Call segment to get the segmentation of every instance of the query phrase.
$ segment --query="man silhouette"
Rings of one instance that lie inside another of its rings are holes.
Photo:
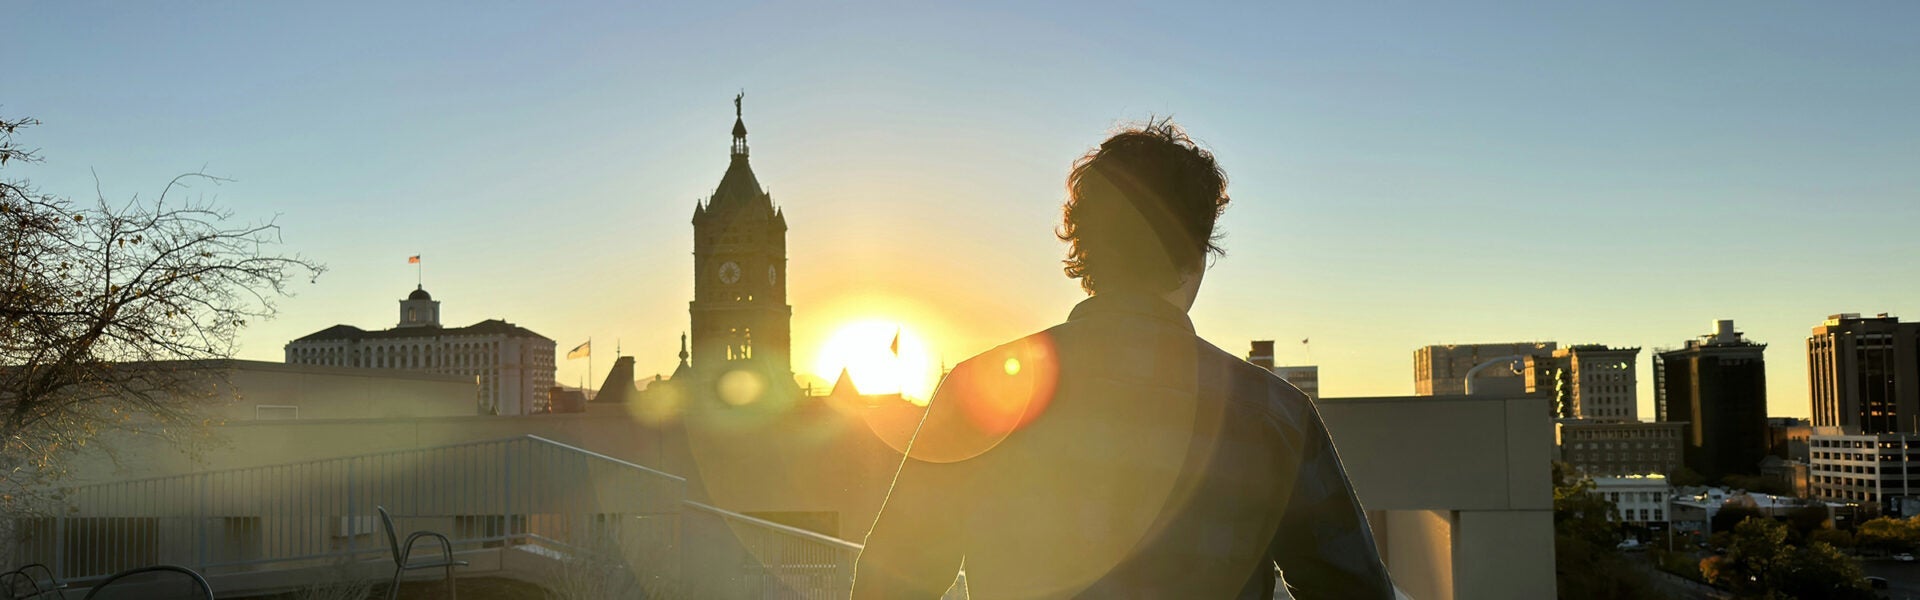
[[[1065,271],[1090,294],[1063,323],[958,364],[942,383],[918,428],[856,567],[854,598],[938,598],[964,567],[969,592],[980,598],[1272,598],[1277,565],[1296,599],[1394,597],[1363,513],[1314,406],[1304,394],[1275,376],[1196,337],[1188,316],[1211,254],[1221,253],[1214,224],[1228,202],[1225,177],[1210,154],[1169,121],[1160,121],[1118,132],[1073,165],[1059,238],[1070,244]]]

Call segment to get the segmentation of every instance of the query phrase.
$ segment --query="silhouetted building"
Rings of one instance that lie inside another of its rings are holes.
[[[1636,364],[1640,348],[1614,348],[1597,344],[1582,344],[1554,350],[1550,356],[1528,356],[1521,371],[1527,393],[1548,395],[1553,399],[1557,418],[1626,422],[1638,422]]]
[[[1764,345],[1746,340],[1730,320],[1718,320],[1713,333],[1686,342],[1685,348],[1655,353],[1656,418],[1664,422],[1687,422],[1684,451],[1686,466],[1710,481],[1717,481],[1728,474],[1759,475],[1761,462],[1768,452],[1768,434]]]
[[[1466,394],[1465,375],[1474,367],[1499,358],[1514,356],[1550,356],[1556,349],[1556,342],[1515,342],[1475,344],[1435,345],[1415,349],[1414,361],[1415,395],[1425,396]],[[1499,395],[1519,395],[1527,392],[1524,379],[1511,368],[1496,366],[1483,369],[1475,375],[1475,392]]]
[[[792,311],[786,297],[786,224],[784,214],[758,182],[750,166],[746,131],[740,109],[741,98],[736,96],[736,121],[733,127],[729,166],[711,197],[697,205],[692,218],[694,229],[694,298],[690,305],[691,329],[691,366],[702,379],[716,377],[720,372],[745,367],[771,378],[777,387],[794,387],[790,358],[790,324]]]
[[[1803,461],[1783,459],[1777,456],[1769,455],[1761,461],[1760,472],[1761,476],[1773,482],[1782,489],[1789,490],[1791,496],[1799,498],[1810,497],[1810,465]]]
[[[411,370],[473,377],[477,387],[479,410],[482,414],[518,415],[546,412],[554,380],[555,341],[503,320],[491,319],[464,327],[444,328],[440,322],[439,302],[418,286],[400,305],[400,322],[391,329],[367,331],[350,325],[336,325],[289,342],[284,349],[286,363]]]
[[[1675,473],[1682,463],[1682,440],[1684,423],[1649,423],[1578,419],[1558,422],[1560,458],[1582,472],[1596,476],[1619,476]]]
[[[587,400],[583,390],[561,387],[557,386],[551,389],[548,406],[550,413],[559,414],[585,412]]]
[[[1318,367],[1314,365],[1303,365],[1283,366],[1275,364],[1274,342],[1270,340],[1258,340],[1251,343],[1251,349],[1247,357],[1248,361],[1267,370],[1296,387],[1311,399],[1317,401],[1320,396],[1318,392]]]
[[[1807,419],[1788,417],[1768,417],[1768,450],[1770,454],[1787,460],[1804,462],[1809,459],[1810,439],[1813,433],[1813,428]]]
[[[630,356],[618,356],[607,376],[592,399],[592,403],[627,403],[636,400],[640,394],[635,377],[634,358]]]
[[[1887,314],[1864,318],[1856,313],[1831,315],[1822,325],[1814,327],[1807,341],[1811,389],[1812,419],[1814,427],[1835,427],[1849,434],[1899,433],[1920,433],[1920,323],[1902,323]]]

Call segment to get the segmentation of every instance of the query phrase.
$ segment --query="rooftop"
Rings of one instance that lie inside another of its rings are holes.
[[[489,319],[468,326],[455,328],[433,327],[408,327],[369,331],[351,325],[339,324],[296,339],[293,343],[317,341],[380,339],[432,338],[437,337],[495,335],[551,339],[525,328],[500,319]]]

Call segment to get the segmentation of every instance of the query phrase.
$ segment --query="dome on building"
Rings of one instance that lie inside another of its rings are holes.
[[[417,286],[415,290],[409,294],[407,300],[431,300],[430,294],[421,287]]]

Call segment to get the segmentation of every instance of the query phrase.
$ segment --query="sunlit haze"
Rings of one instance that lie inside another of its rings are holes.
[[[1084,294],[1061,273],[1062,244],[1053,237],[1068,165],[1118,123],[1170,114],[1220,156],[1234,201],[1223,218],[1224,247],[1191,314],[1201,336],[1238,355],[1255,339],[1278,339],[1280,364],[1318,363],[1323,396],[1410,394],[1413,349],[1428,344],[1537,340],[1662,348],[1708,332],[1713,319],[1732,319],[1767,350],[1772,415],[1808,415],[1805,337],[1829,313],[1888,313],[1920,320],[1920,144],[1920,4],[1595,3],[1536,6],[1274,4],[1204,6],[1181,2],[1133,5],[844,3],[826,9],[782,3],[699,3],[675,7],[346,3],[20,4],[0,26],[15,60],[0,81],[0,112],[42,120],[25,139],[46,161],[8,170],[56,195],[155,195],[173,174],[201,169],[236,181],[195,188],[253,220],[278,216],[286,246],[330,267],[315,283],[298,282],[277,319],[245,330],[240,357],[279,361],[286,341],[337,323],[385,329],[417,277],[406,257],[423,255],[422,281],[455,326],[500,317],[571,347],[592,337],[596,356],[558,364],[558,382],[597,386],[618,351],[636,357],[638,377],[673,372],[693,288],[690,215],[726,170],[733,95],[743,89],[755,171],[787,218],[793,365],[827,385],[844,365],[864,391],[926,395],[929,371],[1058,322]],[[1641,353],[1640,416],[1653,417],[1649,352]]]
[[[888,321],[870,320],[845,324],[832,334],[818,350],[811,374],[829,382],[835,382],[844,368],[860,394],[900,394],[905,398],[921,403],[928,399],[939,376],[939,366],[918,334],[901,324]]]

